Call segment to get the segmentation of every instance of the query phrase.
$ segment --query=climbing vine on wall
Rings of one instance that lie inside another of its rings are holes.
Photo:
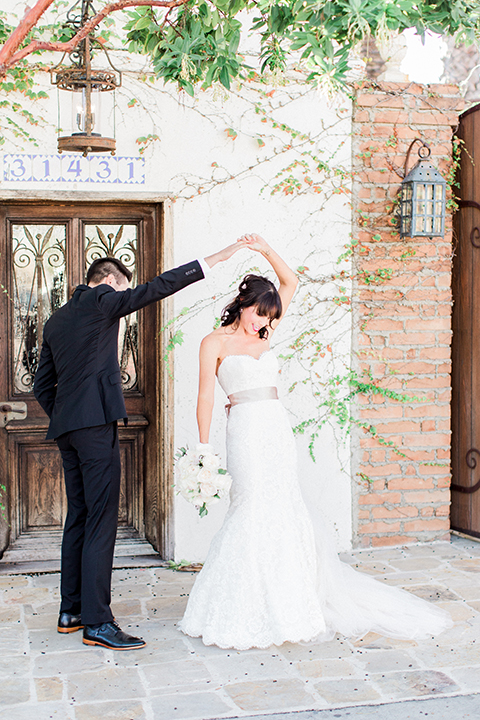
[[[398,402],[418,402],[421,398],[386,387],[386,377],[374,377],[368,369],[352,370],[351,359],[343,349],[346,332],[342,325],[342,318],[352,311],[352,285],[356,283],[371,288],[380,287],[392,280],[415,255],[414,248],[404,247],[396,262],[366,270],[359,261],[370,254],[375,243],[380,243],[386,226],[396,236],[396,203],[392,200],[380,217],[363,211],[356,214],[357,227],[370,234],[369,242],[354,236],[341,255],[335,272],[320,273],[314,252],[297,269],[300,285],[290,323],[291,330],[282,352],[286,372],[289,364],[296,366],[295,379],[290,388],[292,394],[308,387],[316,409],[310,415],[296,423],[297,432],[310,434],[310,452],[315,453],[315,440],[324,424],[331,421],[348,433],[352,427],[358,427],[382,444],[395,445],[383,438],[374,425],[360,422],[350,411],[351,402],[358,396],[382,396]],[[316,132],[293,127],[282,118],[283,103],[288,93],[298,98],[306,91],[307,73],[286,72],[282,63],[275,62],[264,75],[251,69],[242,72],[241,85],[231,82],[232,77],[240,77],[238,68],[217,65],[209,80],[215,85],[208,117],[218,128],[228,114],[215,97],[219,84],[230,88],[229,96],[244,103],[244,115],[257,120],[238,128],[225,121],[221,129],[230,143],[251,142],[258,152],[242,169],[231,170],[222,159],[213,157],[209,172],[202,177],[187,176],[184,172],[173,179],[177,199],[191,199],[212,192],[229,182],[238,182],[268,167],[274,169],[270,177],[264,178],[262,192],[284,196],[288,203],[309,194],[316,199],[315,213],[320,213],[329,199],[336,195],[348,197],[351,191],[352,173],[336,159],[342,141],[331,143],[332,150],[326,150],[325,139],[335,134],[335,122],[325,127],[319,118]],[[43,120],[12,96],[18,96],[36,104],[46,98],[46,93],[35,92],[33,72],[43,69],[20,62],[11,70],[2,87],[9,132],[9,141],[20,146],[35,139],[34,129]],[[195,81],[201,81],[200,60],[194,56],[195,47],[186,44],[182,34],[182,42],[161,51],[162,63],[171,54],[172,77],[155,67],[156,73],[168,79],[175,79],[192,95]],[[233,283],[227,292],[196,304],[180,315],[165,332],[169,333],[166,357],[180,344],[192,318],[208,308],[216,311],[234,288]],[[136,49],[139,43],[157,42],[159,36],[153,11],[149,8],[135,11],[131,17],[130,39]],[[126,73],[130,84],[125,93],[139,83],[153,92],[159,92],[158,82],[152,73]],[[140,153],[147,155],[153,145],[161,141],[161,134],[153,124],[151,131],[137,138]],[[385,148],[395,148],[399,140],[394,131],[384,142]],[[342,107],[338,96],[338,126],[348,115],[348,107]],[[365,159],[372,158],[380,145],[373,144],[362,152]],[[194,33],[194,26],[186,10],[183,28]],[[139,103],[135,93],[131,93],[127,104],[133,108]],[[191,103],[190,112],[204,114],[199,104]],[[361,329],[368,327],[369,316],[361,319]],[[281,57],[279,45],[271,51]],[[392,170],[388,165],[379,172]]]

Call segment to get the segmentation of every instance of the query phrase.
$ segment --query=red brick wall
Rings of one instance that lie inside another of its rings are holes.
[[[354,296],[355,328],[353,341],[358,365],[356,372],[369,371],[379,386],[423,398],[423,402],[401,402],[378,395],[359,395],[354,412],[357,419],[374,427],[389,445],[384,445],[369,432],[359,431],[354,452],[356,466],[355,533],[359,546],[391,545],[445,538],[449,530],[450,434],[451,254],[451,217],[447,218],[445,238],[400,239],[393,216],[393,205],[399,189],[407,150],[412,140],[418,136],[431,145],[431,160],[445,176],[451,164],[452,127],[456,126],[461,103],[456,86],[382,83],[358,89],[354,113],[353,136],[354,183],[353,194],[354,241],[358,241],[354,255],[355,281]],[[419,157],[415,148],[409,163],[409,170]]]

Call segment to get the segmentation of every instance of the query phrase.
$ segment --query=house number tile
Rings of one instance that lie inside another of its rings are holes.
[[[69,182],[86,183],[145,184],[145,159],[137,157],[120,157],[108,155],[91,155],[86,157],[76,154],[22,154],[4,154],[3,159],[3,181],[8,182]]]

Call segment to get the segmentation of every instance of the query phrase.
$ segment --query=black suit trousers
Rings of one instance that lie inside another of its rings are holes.
[[[61,603],[60,612],[81,613],[83,623],[89,625],[111,621],[113,617],[110,607],[111,597],[111,578],[114,548],[117,526],[121,470],[117,426],[117,422],[104,425],[84,428],[65,433],[56,439],[62,456],[68,504],[68,511],[63,534],[61,568]]]

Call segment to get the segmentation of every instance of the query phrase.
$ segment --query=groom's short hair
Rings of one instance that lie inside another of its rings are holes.
[[[86,280],[87,285],[91,283],[98,284],[106,277],[111,274],[118,280],[120,280],[122,276],[126,277],[130,282],[132,278],[132,273],[121,261],[116,258],[110,257],[105,257],[94,260],[87,271]]]

